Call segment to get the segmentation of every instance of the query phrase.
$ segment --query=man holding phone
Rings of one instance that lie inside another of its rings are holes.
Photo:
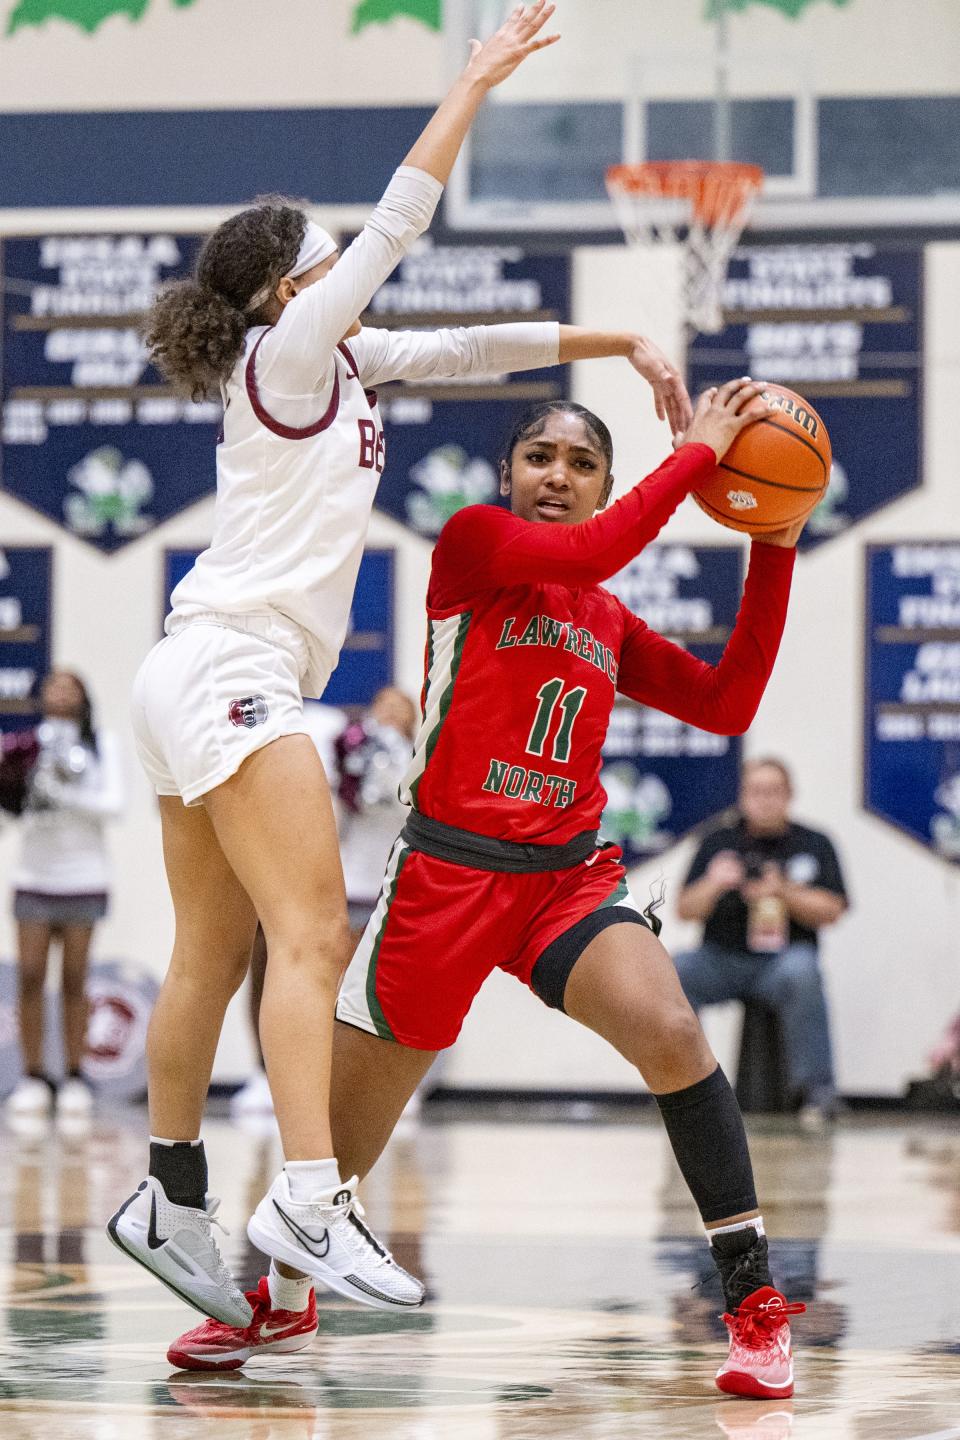
[[[677,971],[693,1009],[734,1000],[762,1002],[778,1014],[784,1039],[788,1072],[803,1122],[813,1127],[833,1118],[837,1106],[827,1007],[818,955],[819,929],[836,922],[849,906],[836,850],[828,837],[789,818],[793,789],[790,771],[780,759],[768,758],[749,761],[743,769],[737,821],[707,834],[696,853],[676,904],[679,917],[704,923],[701,947],[676,957]]]

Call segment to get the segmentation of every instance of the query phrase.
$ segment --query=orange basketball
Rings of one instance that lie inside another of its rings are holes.
[[[803,518],[816,507],[826,490],[831,472],[832,450],[826,427],[817,412],[800,396],[782,386],[771,384],[749,406],[763,416],[739,434],[709,480],[693,494],[698,505],[710,516],[727,527],[753,534],[775,531]]]

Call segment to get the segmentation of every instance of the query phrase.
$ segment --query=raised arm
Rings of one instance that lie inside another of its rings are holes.
[[[594,331],[554,322],[505,324],[424,331],[394,331],[367,327],[350,342],[363,384],[374,386],[394,380],[421,381],[433,378],[503,374],[590,359],[623,356],[651,385],[659,418],[668,419],[674,434],[686,429],[692,419],[691,403],[680,373],[650,341],[635,333]]]
[[[332,353],[411,244],[428,226],[465,137],[485,95],[504,80],[530,55],[559,39],[539,34],[556,7],[541,0],[531,6],[520,6],[486,43],[471,41],[471,60],[414,144],[362,232],[326,276],[305,287],[287,303],[278,322],[263,343],[257,362],[258,380],[279,395],[295,396],[317,387],[329,371]]]
[[[375,386],[395,380],[419,381],[471,376],[492,376],[559,364],[559,325],[555,322],[519,322],[499,325],[449,328],[430,331],[403,330],[397,331],[366,327],[348,341],[363,385]]]
[[[541,36],[542,29],[555,11],[555,5],[544,0],[536,0],[535,4],[517,6],[501,27],[487,42],[471,41],[471,56],[466,68],[443,101],[406,157],[404,164],[427,172],[442,184],[446,184],[470,126],[486,93],[509,77],[528,56],[555,43],[559,35]]]
[[[621,652],[617,689],[626,696],[707,731],[729,735],[742,734],[752,723],[773,668],[783,631],[796,549],[753,541],[744,593],[735,626],[716,667],[706,663],[648,628],[641,620],[627,612],[627,630]]]

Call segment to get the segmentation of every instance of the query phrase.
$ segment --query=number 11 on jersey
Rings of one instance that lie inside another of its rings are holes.
[[[563,678],[556,677],[543,684],[537,694],[538,706],[526,747],[526,752],[536,756],[543,756],[548,735],[551,729],[555,710],[559,707],[562,717],[553,743],[552,760],[561,764],[569,762],[573,728],[587,693],[586,688],[577,686],[563,695]]]

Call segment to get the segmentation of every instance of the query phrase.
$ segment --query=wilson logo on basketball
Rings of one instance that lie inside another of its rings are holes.
[[[745,490],[732,490],[727,492],[727,500],[731,508],[738,511],[743,511],[757,508],[757,500],[753,493]]]
[[[228,708],[228,717],[231,724],[239,728],[251,729],[267,720],[268,714],[268,706],[264,697],[260,694],[231,701]]]
[[[790,393],[765,391],[762,397],[770,410],[779,410],[789,416],[815,440],[819,437],[820,423],[819,418],[807,407],[798,403]]]

